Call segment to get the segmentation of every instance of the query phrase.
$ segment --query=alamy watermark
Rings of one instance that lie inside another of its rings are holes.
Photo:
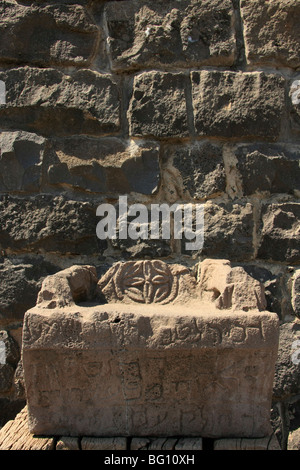
[[[0,105],[2,104],[6,104],[6,88],[5,81],[4,83],[1,79],[0,81]]]
[[[5,343],[4,341],[0,341],[0,365],[2,365],[6,364],[6,348]]]
[[[300,102],[300,80],[296,80],[292,83],[291,88],[291,98],[292,102],[294,105],[298,105]]]
[[[296,365],[300,364],[300,339],[298,340],[293,341],[291,348],[292,350],[291,357],[291,361]]]
[[[135,203],[128,207],[128,203],[127,196],[120,196],[118,206],[107,203],[100,204],[96,211],[96,215],[103,218],[98,222],[96,229],[97,237],[102,240],[107,239],[119,239],[124,240],[128,239],[135,240],[140,239],[145,240],[149,239],[156,240],[160,239],[167,240],[173,239],[186,240],[185,246],[186,250],[201,250],[204,242],[204,204],[181,203],[175,203],[170,206],[168,203],[156,204],[151,204],[148,208],[145,204]]]

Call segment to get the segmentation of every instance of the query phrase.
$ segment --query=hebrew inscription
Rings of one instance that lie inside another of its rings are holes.
[[[94,276],[82,266],[60,272],[58,290],[55,276],[43,284],[42,301],[24,315],[22,353],[30,432],[37,434],[108,436],[190,436],[217,437],[237,435],[243,437],[262,437],[269,432],[270,414],[275,363],[277,358],[279,323],[277,314],[259,310],[264,307],[262,302],[257,303],[256,293],[263,295],[263,290],[238,268],[233,268],[226,260],[201,262],[200,283],[187,267],[158,260],[143,260],[115,263],[97,283],[98,292],[107,302],[89,302],[94,289]],[[68,286],[68,302],[61,302],[64,286]],[[249,294],[243,304],[237,300],[245,290]],[[229,288],[235,293],[228,301],[226,294]],[[82,291],[87,301],[82,301]]]
[[[262,437],[268,430],[275,362],[277,357],[278,321],[276,314],[261,311],[257,313],[208,311],[203,307],[201,312],[181,306],[155,304],[155,308],[145,303],[145,296],[154,295],[148,286],[145,291],[144,280],[148,273],[144,264],[139,264],[128,272],[138,283],[140,303],[126,304],[108,304],[97,306],[45,310],[37,307],[26,313],[23,340],[23,363],[28,402],[29,426],[34,434],[65,433],[75,435],[122,436],[167,436],[184,435],[221,436],[236,435],[247,437]],[[165,283],[165,272],[152,271],[164,285],[166,298],[171,296],[173,285]]]

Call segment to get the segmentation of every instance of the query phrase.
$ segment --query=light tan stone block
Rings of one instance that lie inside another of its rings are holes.
[[[27,407],[24,407],[14,420],[9,421],[1,428],[0,433],[0,450],[54,450],[54,438],[49,437],[40,437],[32,435],[29,431],[28,423],[27,418]]]
[[[56,445],[56,450],[80,450],[79,445],[79,439],[76,437],[72,437],[66,436],[68,437],[61,437],[58,441]]]
[[[300,450],[300,428],[298,428],[295,430],[291,431],[288,437],[288,444],[287,449],[290,450]]]
[[[264,285],[252,277],[241,267],[231,267],[229,260],[215,259],[206,259],[200,265],[199,287],[201,292],[200,297],[204,300],[214,302],[217,308],[224,309],[244,310],[247,311],[257,309],[261,311],[266,309],[266,303]]]
[[[192,436],[223,437],[235,435],[247,437],[262,437],[270,433],[269,425],[274,367],[277,354],[278,332],[278,320],[275,314],[267,312],[242,312],[214,309],[209,305],[198,302],[193,308],[180,305],[107,304],[94,307],[70,307],[62,309],[32,309],[25,315],[23,341],[23,358],[30,427],[32,433],[45,435],[128,436]]]
[[[214,450],[247,450],[245,451],[254,450],[281,450],[277,438],[273,435],[258,439],[233,438],[229,439],[224,439],[216,440],[214,444]]]
[[[68,305],[72,305],[76,302],[91,299],[97,282],[96,273],[96,269],[92,266],[87,266],[75,265],[53,275],[45,277],[40,290],[38,294],[37,303],[41,308],[48,308],[63,307]]]
[[[103,438],[91,437],[83,437],[81,441],[81,449],[84,450],[127,450],[127,439],[122,437]]]

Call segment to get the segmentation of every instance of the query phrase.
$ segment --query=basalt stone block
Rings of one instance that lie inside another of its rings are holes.
[[[284,295],[284,291],[282,279],[284,274],[275,274],[265,268],[254,265],[248,264],[243,266],[245,270],[249,275],[263,284],[265,289],[265,294],[267,305],[266,309],[269,311],[276,312],[281,319],[282,311],[282,307],[281,302]]]
[[[287,202],[285,203],[276,203],[264,204],[262,208],[261,238],[258,250],[258,257],[264,259],[288,263],[299,263],[300,257],[299,249],[300,243],[299,218],[300,218],[300,204],[295,202]]]
[[[186,67],[206,65],[230,66],[234,63],[236,52],[235,29],[234,25],[235,21],[234,10],[231,2],[227,0],[197,1],[184,0],[179,3],[173,0],[151,2],[146,0],[136,1],[107,2],[105,9],[105,18],[109,36],[108,41],[108,49],[114,70],[135,69],[163,66],[168,67]]]
[[[116,132],[119,128],[119,92],[117,84],[107,75],[85,69],[75,71],[71,75],[67,75],[57,70],[50,68],[35,68],[26,66],[0,72],[0,80],[4,81],[6,86],[6,104],[0,107],[0,120],[2,128],[16,128],[16,126],[25,130],[33,131],[47,135],[53,134],[58,135],[91,134],[108,134]]]
[[[9,257],[1,259],[0,268],[0,320],[1,322],[22,320],[26,311],[34,306],[36,302],[38,293],[41,287],[42,279],[55,272],[58,269],[53,265],[48,263],[40,256],[25,256],[21,257]]]
[[[287,401],[293,396],[297,397],[299,395],[300,387],[300,364],[299,360],[300,346],[300,323],[298,319],[294,321],[284,323],[280,326],[279,337],[278,357],[275,368],[274,385],[273,391],[274,401]]]
[[[154,142],[144,141],[140,143],[134,143],[115,138],[96,139],[76,136],[68,139],[54,139],[53,144],[53,151],[55,155],[49,162],[47,172],[47,179],[49,184],[61,187],[67,186],[75,190],[100,193],[112,193],[127,194],[131,192],[146,194],[152,194],[157,191],[160,180],[159,153],[159,145]]]
[[[14,369],[9,363],[2,364],[0,361],[0,393],[3,394],[7,393],[11,391],[13,385]]]
[[[223,193],[226,187],[226,180],[225,171],[222,153],[222,147],[208,142],[202,143],[171,146],[167,148],[166,153],[170,165],[177,171],[182,183],[182,191],[184,195],[189,195],[195,199],[200,199],[205,198]]]
[[[300,161],[299,156],[300,146],[266,145],[252,144],[250,145],[243,145],[236,147],[235,152],[237,160],[237,168],[241,176],[241,182],[244,195],[250,195],[257,192],[282,193],[294,194],[296,191],[300,191]]]
[[[217,203],[210,201],[204,204],[204,240],[203,247],[198,253],[206,257],[228,258],[232,260],[247,260],[253,258],[253,230],[254,226],[253,215],[253,208],[251,204],[247,202],[246,203],[240,202],[234,203],[230,202],[226,203]],[[183,236],[182,253],[188,254],[192,252],[187,252],[184,248],[185,239]]]
[[[169,256],[172,252],[170,237],[162,238],[161,225],[161,217],[159,223],[159,239],[154,239],[151,235],[151,230],[150,226],[151,222],[151,213],[148,207],[146,208],[147,214],[144,221],[136,221],[137,214],[132,215],[129,207],[127,212],[122,214],[119,213],[119,207],[115,205],[116,213],[116,238],[112,238],[109,242],[111,246],[116,252],[121,254],[122,258],[127,259],[139,259],[142,257],[151,258],[164,257]],[[120,223],[124,224],[125,216],[126,218],[126,233],[129,235],[125,238],[120,238]],[[131,226],[135,226],[132,232]]]
[[[59,3],[63,5],[74,5],[72,4],[79,5],[85,5],[89,3],[89,0],[61,0]],[[44,1],[46,0],[23,0],[19,3],[21,3],[25,5],[35,5],[48,3]]]
[[[246,0],[241,0],[241,12],[245,41],[246,55],[248,63],[254,65],[264,65],[290,67],[297,68],[300,64],[300,56],[299,47],[300,35],[298,18],[300,13],[300,6],[298,0],[287,0],[283,2],[279,0],[268,2],[261,0],[255,0],[250,2]]]
[[[116,295],[123,294],[131,301],[99,305],[87,303],[52,309],[35,307],[27,312],[24,321],[22,351],[30,433],[37,435],[50,435],[104,437],[185,437],[228,437],[233,435],[243,437],[264,437],[270,435],[270,413],[273,381],[278,344],[279,322],[276,314],[254,309],[250,312],[217,309],[211,303],[198,301],[196,282],[185,267],[165,264],[157,260],[138,263],[119,265],[108,281],[115,283]],[[187,297],[191,289],[195,297]],[[155,277],[151,276],[152,269],[156,270]]]
[[[198,135],[203,135],[223,137],[244,138],[256,137],[267,138],[272,141],[278,137],[281,127],[281,114],[284,104],[284,79],[279,75],[260,72],[204,71],[191,73],[195,129]]]
[[[125,240],[116,239],[110,240],[111,245],[113,249],[117,250],[117,253],[121,253],[122,258],[127,259],[138,259],[142,257],[152,258],[159,257],[164,257],[168,256],[172,254],[172,248],[169,240],[155,240],[151,239],[143,240],[141,237],[136,240],[129,239]]]
[[[29,6],[27,6],[6,0],[0,6],[1,23],[0,28],[0,62],[17,63],[29,63],[33,65],[39,65],[46,66],[50,64],[57,65],[88,65],[95,51],[99,32],[97,26],[84,8],[76,4],[71,6],[54,4],[39,6],[34,2]]]
[[[7,331],[3,330],[0,333],[0,392],[5,393],[11,391],[13,385],[13,381],[15,369],[18,361],[20,357],[20,353],[18,345],[8,333]]]
[[[41,180],[43,159],[46,142],[44,138],[35,134],[22,131],[15,132],[0,132],[0,191],[39,191]]]
[[[188,127],[186,97],[187,77],[181,73],[175,73],[153,71],[149,72],[144,72],[134,77],[133,90],[128,112],[129,126],[130,135],[146,137],[148,136],[161,137],[184,137],[188,136],[189,131]]]
[[[0,219],[1,223],[0,238],[0,245],[2,250],[27,253],[33,250],[37,253],[46,251],[64,253],[90,254],[98,252],[98,244],[96,236],[96,210],[89,203],[70,200],[60,196],[54,197],[50,195],[40,195],[24,198],[3,195],[0,199]]]

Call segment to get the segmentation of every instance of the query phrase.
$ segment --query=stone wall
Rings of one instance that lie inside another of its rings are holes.
[[[196,271],[197,263],[208,257],[228,259],[265,284],[268,309],[277,313],[282,323],[280,351],[274,385],[274,427],[284,448],[290,431],[300,426],[300,383],[296,341],[300,338],[299,269],[300,119],[300,35],[298,23],[300,5],[298,0],[126,0],[112,1],[64,0],[60,2],[2,0],[0,7],[0,80],[5,83],[6,93],[0,104],[0,334],[6,349],[6,364],[0,364],[0,427],[24,405],[19,348],[24,312],[35,304],[42,280],[48,275],[75,264],[92,264],[100,276],[117,260],[156,258],[182,263]],[[99,240],[96,235],[96,207],[103,202],[117,204],[119,195],[128,195],[128,201],[146,204],[183,202],[204,203],[205,237],[203,250],[190,253],[179,240]]]

